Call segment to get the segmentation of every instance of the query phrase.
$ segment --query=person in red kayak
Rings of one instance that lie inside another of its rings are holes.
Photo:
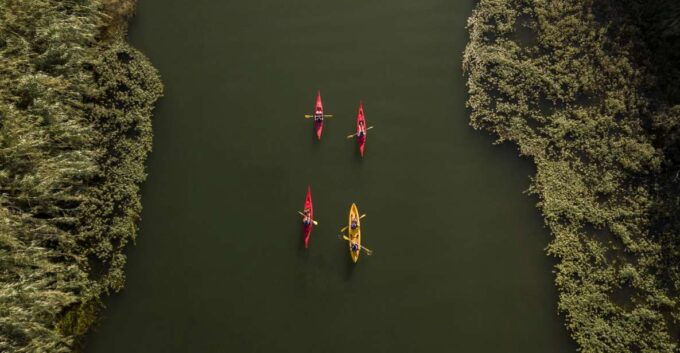
[[[314,121],[319,123],[323,121],[323,112],[321,109],[317,108],[315,111],[314,117]]]
[[[359,121],[359,130],[357,134],[358,137],[360,138],[364,137],[366,133],[366,129],[364,123],[364,121]]]
[[[310,222],[311,224],[310,209],[306,208],[303,212],[304,216],[303,217],[303,223],[305,226],[309,226]]]

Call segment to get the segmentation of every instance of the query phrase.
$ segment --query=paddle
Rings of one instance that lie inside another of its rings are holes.
[[[313,118],[314,116],[315,115],[310,115],[307,114],[303,116],[308,119],[309,118]],[[323,115],[324,118],[331,118],[335,116],[332,115]]]
[[[361,250],[364,250],[366,254],[370,256],[371,255],[373,254],[373,251],[363,246],[364,245],[359,245]],[[346,236],[343,235],[342,238],[345,240],[350,241],[350,239]]]
[[[341,232],[343,232],[350,226],[345,226],[345,227],[341,229]],[[365,214],[362,215],[358,218],[361,219],[365,217],[367,215]]]
[[[357,136],[358,133],[354,133],[356,134],[349,135],[348,134],[347,139],[353,138],[353,137]],[[373,126],[368,127],[366,130],[369,130],[375,127]]]
[[[318,226],[318,222],[316,220],[312,220],[313,224]],[[304,217],[305,216],[304,213],[300,212],[302,211],[297,211],[298,213]]]

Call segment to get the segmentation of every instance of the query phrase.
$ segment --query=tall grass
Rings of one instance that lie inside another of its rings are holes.
[[[124,247],[135,235],[140,209],[138,186],[145,178],[143,163],[151,147],[151,110],[162,89],[158,74],[145,57],[124,42],[124,20],[129,13],[111,12],[111,1],[81,0],[0,0],[0,352],[71,352],[96,318],[102,295],[123,286]]]

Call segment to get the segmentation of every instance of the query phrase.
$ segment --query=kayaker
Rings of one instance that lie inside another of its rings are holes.
[[[316,122],[320,122],[323,121],[323,112],[320,110],[316,110],[314,115],[314,119]]]
[[[353,217],[351,221],[350,229],[355,230],[357,228],[358,224],[358,223],[355,217]]]
[[[303,219],[303,223],[306,227],[307,226],[311,223],[310,211],[309,209],[305,209],[303,213],[304,213]]]
[[[352,251],[357,252],[359,251],[359,245],[356,243],[352,243],[351,246]]]
[[[359,136],[360,138],[365,136],[365,128],[364,123],[363,121],[359,121],[359,132],[357,134],[358,138]]]

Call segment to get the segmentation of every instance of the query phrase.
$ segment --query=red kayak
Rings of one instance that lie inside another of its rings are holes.
[[[364,115],[363,102],[360,102],[357,118],[356,137],[361,157],[362,156],[363,158],[366,141],[367,135],[366,119]],[[360,134],[361,131],[364,134]]]
[[[322,135],[323,127],[323,105],[321,96],[319,90],[317,93],[315,108],[314,113],[314,129],[316,133],[317,139],[320,140]],[[318,116],[322,119],[317,120]]]
[[[309,223],[305,224],[303,216],[303,231],[305,248],[308,248],[309,241],[313,228],[313,207],[311,191],[311,188],[308,184],[307,195],[306,193],[305,203],[303,211],[303,215],[306,215],[308,211]]]

